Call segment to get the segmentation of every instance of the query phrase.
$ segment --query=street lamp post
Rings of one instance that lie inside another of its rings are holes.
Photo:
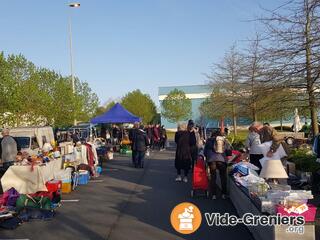
[[[74,77],[73,60],[73,53],[72,36],[72,31],[71,16],[71,12],[69,15],[69,37],[70,55],[70,67],[71,73],[72,89],[74,95],[75,93],[75,81]],[[70,3],[67,5],[71,8],[76,8],[80,7],[80,3],[76,3]],[[74,125],[78,124],[77,123],[76,119],[74,119]]]

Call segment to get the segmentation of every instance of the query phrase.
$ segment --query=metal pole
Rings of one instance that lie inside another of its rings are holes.
[[[70,68],[71,72],[72,90],[74,96],[76,92],[75,89],[75,80],[74,75],[73,58],[73,52],[72,35],[72,31],[71,14],[71,10],[69,10],[69,37],[70,55]],[[69,3],[69,7],[71,8],[75,7],[79,7],[81,5],[78,3]],[[78,125],[77,124],[77,121],[75,117],[74,119],[74,126]]]
[[[71,17],[71,12],[69,15],[69,39],[70,55],[70,67],[71,73],[72,89],[74,95],[75,92],[75,85],[74,78],[73,61],[73,55],[72,38],[72,34]]]

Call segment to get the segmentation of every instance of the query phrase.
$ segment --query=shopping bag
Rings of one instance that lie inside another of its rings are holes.
[[[52,203],[49,197],[37,196],[39,197],[33,197],[27,194],[21,194],[16,203],[16,207],[18,211],[22,210],[24,208],[37,208],[51,210]]]
[[[151,150],[147,149],[145,154],[148,158],[150,155],[150,151]]]

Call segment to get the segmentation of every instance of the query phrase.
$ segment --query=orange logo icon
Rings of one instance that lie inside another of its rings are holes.
[[[178,205],[172,210],[170,218],[171,224],[174,229],[178,232],[182,234],[189,234],[193,233],[198,230],[200,226],[202,221],[202,217],[201,213],[199,209],[196,205],[193,204],[188,202],[185,202]]]

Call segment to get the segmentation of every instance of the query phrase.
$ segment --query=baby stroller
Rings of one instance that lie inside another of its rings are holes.
[[[207,169],[205,161],[205,156],[201,153],[200,152],[197,159],[193,169],[192,184],[191,197],[193,197],[196,195],[196,191],[202,191],[204,192],[206,197],[209,197],[209,193],[208,188],[209,184],[207,172]]]

